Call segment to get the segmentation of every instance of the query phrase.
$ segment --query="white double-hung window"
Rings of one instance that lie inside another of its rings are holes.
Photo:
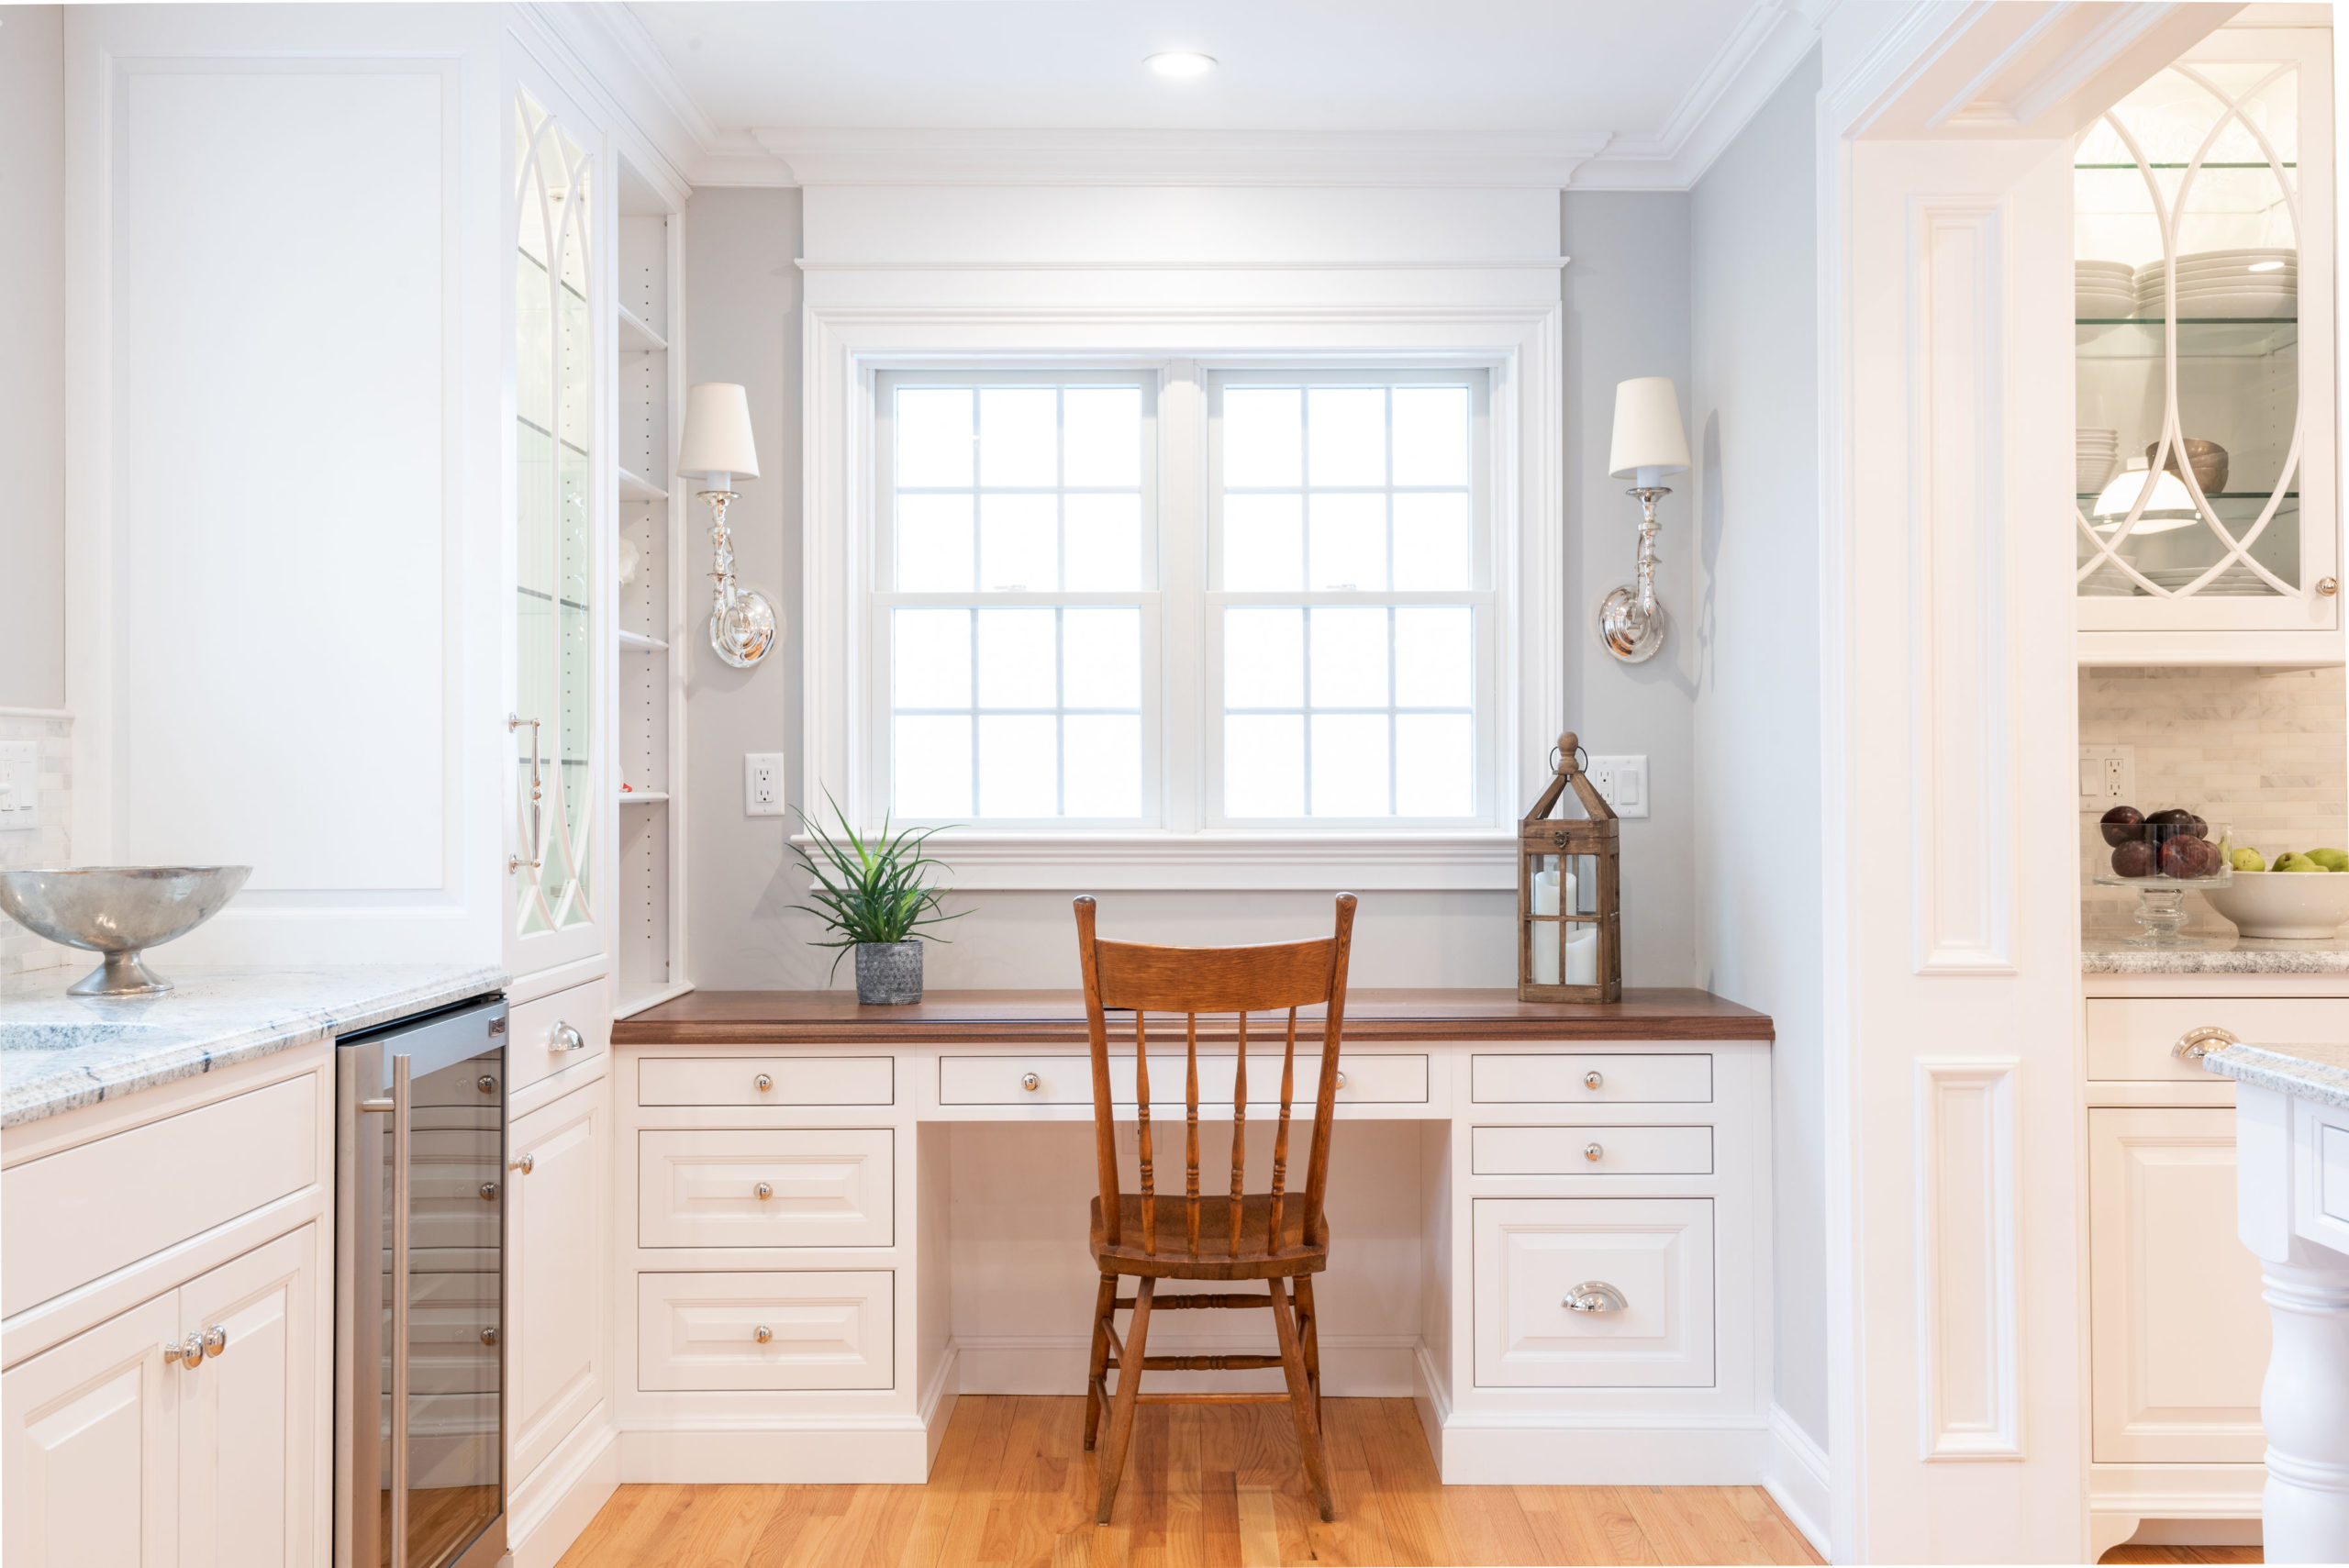
[[[951,822],[1021,833],[1063,828],[1115,834],[1473,828],[1498,826],[1497,614],[1488,373],[1484,368],[1230,368],[1177,361],[1133,370],[886,370],[873,376],[874,478],[863,703],[870,804],[905,823]]]

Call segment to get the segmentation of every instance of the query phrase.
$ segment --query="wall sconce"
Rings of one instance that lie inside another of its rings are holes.
[[[772,605],[761,592],[737,584],[732,547],[726,518],[729,504],[739,496],[729,486],[733,478],[759,476],[745,388],[734,384],[696,384],[689,390],[677,471],[681,476],[704,480],[709,487],[697,492],[710,506],[715,584],[708,636],[714,651],[729,665],[742,669],[757,663],[768,652],[777,636],[778,621]]]
[[[1628,493],[1642,503],[1635,583],[1616,587],[1607,595],[1600,606],[1598,632],[1604,645],[1621,662],[1635,663],[1653,658],[1664,640],[1665,617],[1654,588],[1656,503],[1671,491],[1660,483],[1664,474],[1687,471],[1690,462],[1673,380],[1659,376],[1630,379],[1618,384],[1609,461],[1610,476],[1635,480]]]

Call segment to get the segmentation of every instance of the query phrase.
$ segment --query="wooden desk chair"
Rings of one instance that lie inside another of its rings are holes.
[[[1090,1362],[1085,1448],[1094,1451],[1102,1409],[1110,1407],[1109,1440],[1098,1458],[1098,1523],[1109,1523],[1140,1403],[1289,1403],[1308,1482],[1323,1520],[1335,1518],[1320,1422],[1318,1331],[1310,1276],[1327,1267],[1328,1234],[1323,1211],[1354,896],[1341,893],[1331,939],[1223,949],[1166,947],[1096,940],[1096,900],[1079,896],[1075,909],[1090,1040],[1100,1194],[1091,1207],[1091,1245],[1101,1273]],[[1186,1024],[1186,1175],[1183,1197],[1159,1196],[1155,1187],[1146,1014],[1184,1013]],[[1229,1195],[1203,1195],[1200,1179],[1198,1019],[1200,1013],[1238,1015],[1238,1042]],[[1270,1308],[1278,1340],[1278,1355],[1149,1355],[1145,1350],[1152,1311]],[[1248,1014],[1287,1011],[1270,1191],[1246,1193],[1244,1140],[1248,1102]],[[1140,1193],[1120,1193],[1106,1012],[1124,1008],[1133,1012]],[[1327,1003],[1302,1201],[1286,1192],[1298,1007]],[[1286,1395],[1141,1395],[1143,1372],[1274,1368],[1286,1373]],[[1206,1281],[1264,1280],[1266,1294],[1155,1294],[1160,1279]],[[1120,1307],[1132,1312],[1122,1340],[1113,1319]],[[1138,1277],[1135,1296],[1119,1298],[1120,1278]],[[1114,1396],[1106,1377],[1119,1373]]]

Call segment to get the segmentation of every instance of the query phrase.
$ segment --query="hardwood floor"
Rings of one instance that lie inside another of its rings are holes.
[[[1284,1407],[1144,1407],[1138,1417],[1130,1470],[1108,1528],[1093,1524],[1094,1457],[1082,1452],[1082,1398],[965,1396],[957,1406],[929,1485],[622,1486],[562,1560],[562,1568],[954,1568],[966,1564],[1073,1568],[1077,1563],[1253,1568],[1257,1565],[1810,1563],[1821,1561],[1759,1487],[1442,1486],[1408,1400],[1330,1399],[1325,1406],[1338,1520],[1319,1522],[1308,1498],[1289,1414]]]
[[[2257,1563],[2264,1562],[2261,1548],[2253,1546],[2126,1545],[2112,1549],[2098,1561],[2102,1563],[2190,1563],[2221,1564]]]

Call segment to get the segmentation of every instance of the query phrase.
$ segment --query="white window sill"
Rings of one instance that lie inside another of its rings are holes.
[[[950,828],[930,841],[930,851],[951,869],[943,880],[955,890],[1098,891],[1103,890],[1514,890],[1515,832],[1485,828],[1468,831],[1203,832],[1198,834],[981,832]]]

